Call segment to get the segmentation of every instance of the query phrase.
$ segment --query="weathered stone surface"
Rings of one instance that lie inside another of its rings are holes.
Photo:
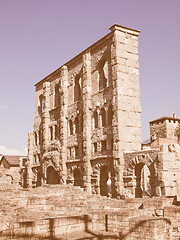
[[[35,111],[34,130],[29,141],[28,169],[30,178],[35,179],[39,179],[40,184],[49,183],[68,183],[81,186],[89,192],[97,192],[103,195],[111,194],[114,196],[120,196],[124,188],[123,179],[124,158],[123,151],[131,151],[140,150],[141,139],[140,106],[140,95],[138,74],[138,39],[139,31],[117,25],[110,27],[111,32],[99,41],[94,44],[41,81],[36,84],[36,104]],[[98,172],[93,173],[94,159],[100,166]],[[112,181],[111,186],[111,192],[107,193],[107,180]],[[39,165],[35,164],[33,160],[39,158]],[[31,180],[29,185],[36,185],[38,184]]]
[[[151,139],[146,150],[141,150],[141,121],[140,116],[141,112],[140,99],[138,49],[138,41],[139,31],[124,27],[115,24],[110,28],[111,32],[42,80],[36,84],[36,93],[34,127],[33,133],[29,133],[28,144],[27,174],[26,178],[21,176],[21,180],[27,181],[27,186],[37,186],[45,184],[68,184],[82,187],[89,193],[120,198],[124,198],[166,196],[179,198],[180,186],[179,170],[180,166],[180,148],[174,131],[180,121],[174,117],[163,117],[150,122],[150,135]]]

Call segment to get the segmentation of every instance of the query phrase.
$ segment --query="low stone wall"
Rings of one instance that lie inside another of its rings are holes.
[[[86,215],[66,217],[59,217],[53,218],[39,219],[35,221],[24,221],[15,223],[9,226],[9,228],[1,232],[1,237],[16,239],[24,237],[25,239],[46,238],[54,239],[58,238],[63,239],[71,239],[70,234],[79,232],[80,236],[83,233],[87,233],[95,237],[92,239],[110,239],[133,240],[173,240],[179,238],[172,238],[172,227],[171,222],[168,218],[160,217],[162,218],[144,216],[133,218],[129,218],[134,214],[138,215],[138,211],[131,210],[129,212],[125,210],[118,213],[109,213],[104,215],[104,213],[95,213],[91,216]],[[83,239],[91,239],[90,237]],[[69,238],[65,237],[69,236]]]
[[[113,232],[119,233],[119,239],[128,240],[134,239],[141,240],[171,240],[172,238],[171,234],[172,232],[172,228],[171,221],[168,219],[163,217],[159,218],[158,217],[140,216],[140,212],[130,209],[132,210],[126,211],[121,211],[117,213],[109,214],[108,213],[107,219],[108,217],[107,223],[108,221],[108,231]],[[131,219],[132,215],[137,216]]]
[[[31,239],[50,237],[57,237],[77,233],[84,234],[90,236],[95,236],[93,239],[105,239],[142,240],[146,239],[151,240],[179,240],[180,234],[180,206],[173,206],[173,198],[152,198],[130,199],[120,200],[103,197],[96,195],[88,195],[80,190],[72,187],[63,187],[39,188],[25,191],[20,189],[14,190],[8,187],[5,191],[0,191],[0,211],[1,215],[0,220],[0,239],[10,239],[11,235],[14,239],[18,239],[32,237]],[[80,239],[78,238],[72,238],[68,236],[66,239]],[[83,239],[92,239],[91,237]],[[96,233],[101,231],[104,233]],[[86,216],[91,216],[90,218]]]
[[[164,216],[169,218],[171,220],[172,224],[173,228],[172,226],[172,239],[179,240],[180,238],[180,207],[176,206],[168,206],[170,207],[165,207],[164,210]]]
[[[126,234],[124,240],[140,239],[145,240],[171,240],[172,238],[172,227],[171,222],[169,219],[165,218],[161,217],[163,218],[152,217],[154,218],[146,217],[142,217],[138,218],[134,218],[130,220],[129,227],[129,233]]]
[[[5,236],[10,238],[16,237],[14,238],[21,237],[30,237],[51,238],[56,238],[62,235],[64,235],[76,232],[85,232],[87,229],[87,224],[90,231],[92,229],[92,225],[89,219],[88,215],[82,215],[80,216],[71,216],[51,218],[39,219],[34,221],[32,220],[26,221],[22,221],[11,224],[9,226],[5,226],[8,228],[1,230],[1,236]]]

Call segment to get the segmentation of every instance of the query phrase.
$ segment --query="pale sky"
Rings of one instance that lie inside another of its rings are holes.
[[[27,146],[27,133],[33,130],[34,114],[34,106],[35,102],[34,95],[35,90],[34,85],[36,83],[92,44],[105,35],[109,33],[109,27],[116,23],[128,27],[140,30],[139,43],[140,83],[141,92],[142,120],[142,141],[149,138],[149,121],[164,116],[172,116],[174,111],[179,119],[180,117],[180,102],[179,98],[180,86],[180,78],[179,74],[180,66],[180,0],[174,0],[71,0],[0,0],[0,102],[0,153],[7,154],[25,154],[25,149]]]

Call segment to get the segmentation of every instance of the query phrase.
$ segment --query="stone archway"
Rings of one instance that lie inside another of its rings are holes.
[[[151,187],[150,178],[151,174],[149,169],[146,164],[142,163],[140,163],[136,165],[135,170],[136,182],[135,197],[141,197],[146,196],[144,195],[150,196],[152,195],[151,191]]]
[[[124,175],[125,187],[126,185],[128,190],[129,189],[134,196],[135,197],[142,197],[147,195],[148,196],[152,196],[156,195],[157,179],[157,177],[155,171],[155,161],[146,154],[142,153],[137,155],[129,161],[129,163],[127,169],[125,177]]]
[[[93,170],[91,176],[92,193],[95,194],[99,194],[103,196],[111,196],[114,189],[112,178],[112,169],[110,169],[108,163],[100,162],[102,163],[97,163],[93,165],[92,170]]]
[[[60,182],[60,177],[57,171],[51,166],[50,165],[47,169],[47,184],[59,184]]]

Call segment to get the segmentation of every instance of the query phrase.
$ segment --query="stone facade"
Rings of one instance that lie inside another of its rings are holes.
[[[34,129],[32,133],[29,133],[28,154],[28,165],[29,185],[39,184],[37,178],[43,184],[67,183],[82,186],[87,192],[98,193],[104,195],[108,195],[107,183],[108,178],[111,183],[111,192],[113,196],[120,195],[123,188],[124,151],[135,151],[141,149],[141,129],[140,114],[141,110],[140,101],[139,76],[138,51],[138,39],[139,31],[116,25],[110,28],[111,32],[51,74],[35,85],[36,87],[36,95]]]
[[[83,187],[88,193],[99,194],[118,198],[127,197],[178,196],[179,189],[180,149],[174,131],[180,119],[164,117],[150,122],[151,141],[147,150],[141,150],[141,115],[139,77],[138,48],[138,41],[139,31],[117,25],[110,27],[111,32],[68,62],[36,84],[36,93],[34,129],[28,136],[28,156],[26,170],[26,186],[37,186],[47,184],[68,184]]]

